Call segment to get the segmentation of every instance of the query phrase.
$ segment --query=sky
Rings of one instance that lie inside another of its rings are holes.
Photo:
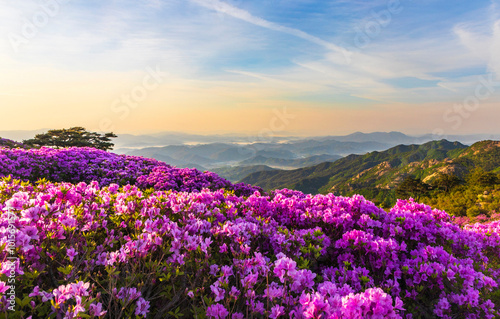
[[[268,135],[326,135],[381,131],[399,131],[409,134],[434,134],[438,136],[479,133],[500,134],[500,1],[462,0],[200,0],[0,0],[0,130],[28,130],[83,126],[92,131],[123,133],[143,133],[173,131],[208,134],[219,133],[245,133]]]

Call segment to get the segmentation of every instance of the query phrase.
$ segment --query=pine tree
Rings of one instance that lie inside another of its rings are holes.
[[[25,144],[32,147],[39,147],[46,146],[55,148],[78,147],[91,147],[103,150],[111,150],[115,144],[111,142],[111,138],[116,138],[116,134],[110,133],[101,134],[94,132],[90,132],[82,127],[73,127],[68,129],[50,130],[46,133],[36,135],[33,139],[25,140],[22,142]]]

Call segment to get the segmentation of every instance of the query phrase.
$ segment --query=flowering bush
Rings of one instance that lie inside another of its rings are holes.
[[[191,191],[200,190],[205,188],[215,190],[225,188],[223,189],[233,190],[239,195],[247,196],[252,194],[256,191],[263,191],[258,187],[253,187],[247,184],[241,183],[237,184],[233,184],[229,181],[222,178],[216,174],[211,172],[206,172],[202,173],[195,169],[179,169],[166,165],[161,165],[153,168],[151,172],[147,175],[142,175],[137,178],[137,185],[142,188],[153,188],[156,190],[164,190]]]
[[[133,156],[119,155],[92,148],[79,148],[75,147],[59,149],[55,149],[42,147],[41,149],[12,149],[0,148],[0,177],[9,175],[18,179],[35,182],[42,178],[55,182],[68,182],[73,183],[98,181],[100,185],[104,186],[114,183],[121,185],[134,184],[144,188],[154,187],[158,190],[199,191],[204,188],[217,189],[224,188],[235,191],[239,195],[248,195],[261,189],[244,184],[232,184],[228,181],[211,172],[203,173],[195,169],[177,168],[156,160]]]
[[[101,317],[118,318],[138,316],[145,317],[248,318],[401,318],[442,317],[493,318],[497,316],[500,248],[499,223],[475,225],[459,228],[447,214],[410,201],[401,201],[388,213],[359,196],[347,198],[324,195],[311,196],[285,190],[266,196],[256,193],[245,198],[223,190],[192,192],[141,190],[137,186],[111,184],[101,188],[97,182],[75,184],[42,182],[35,185],[14,180],[0,182],[0,238],[2,267],[0,273],[1,310],[14,317]],[[13,303],[17,312],[10,312],[12,292],[17,299]]]
[[[411,201],[399,201],[388,213],[360,196],[338,197],[331,194],[314,196],[284,189],[265,194],[247,185],[233,185],[214,174],[175,168],[154,160],[112,154],[91,149],[2,150],[0,154],[0,173],[11,176],[0,181],[0,310],[11,318],[126,318],[130,317],[249,318],[492,318],[500,317],[500,221],[459,227],[447,213]],[[51,179],[35,182],[40,177]]]

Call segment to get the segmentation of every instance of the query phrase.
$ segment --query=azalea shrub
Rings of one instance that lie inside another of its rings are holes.
[[[101,186],[105,186],[114,183],[121,185],[136,184],[140,187],[145,188],[153,187],[158,190],[199,191],[205,188],[215,190],[223,188],[234,191],[239,195],[248,195],[261,188],[251,186],[247,184],[234,184],[214,173],[208,172],[201,172],[195,169],[173,167],[163,162],[152,159],[134,156],[120,155],[93,148],[84,147],[80,148],[76,147],[57,149],[43,147],[39,149],[9,149],[0,147],[0,177],[11,176],[20,180],[35,182],[42,178],[54,182],[68,182],[73,183],[98,181]]]
[[[500,221],[460,226],[447,214],[411,200],[398,202],[390,211],[384,211],[360,196],[309,195],[287,189],[264,193],[247,185],[242,189],[218,180],[213,174],[198,172],[185,174],[157,161],[123,156],[106,166],[111,170],[138,160],[141,174],[130,168],[130,179],[111,181],[100,175],[93,181],[55,180],[64,177],[60,172],[73,167],[71,162],[46,160],[44,165],[52,170],[52,181],[44,180],[34,181],[13,171],[0,182],[0,312],[11,318],[236,318],[493,318],[500,317]],[[86,159],[93,151],[86,149],[72,149]],[[10,157],[7,165],[17,165]]]

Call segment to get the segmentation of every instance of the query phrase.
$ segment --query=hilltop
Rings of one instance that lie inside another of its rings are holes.
[[[455,217],[412,200],[397,202],[391,210],[383,210],[361,196],[310,195],[286,189],[265,193],[261,189],[244,184],[233,184],[213,173],[184,168],[179,169],[153,159],[115,154],[94,148],[30,149],[0,147],[0,223],[7,231],[0,232],[1,258],[17,257],[9,272],[0,277],[0,313],[6,317],[13,311],[37,318],[57,317],[114,318],[196,317],[201,318],[272,318],[287,317],[364,318],[455,317],[498,318],[500,271],[498,258],[500,251],[500,223],[492,218],[483,224],[459,226]],[[492,142],[469,148],[459,143],[441,141],[422,146],[408,146],[366,156],[384,161],[404,152],[403,162],[410,163],[436,158],[489,163],[488,157],[498,146]],[[24,284],[12,288],[11,279]],[[11,293],[17,295],[11,302],[6,299]]]

